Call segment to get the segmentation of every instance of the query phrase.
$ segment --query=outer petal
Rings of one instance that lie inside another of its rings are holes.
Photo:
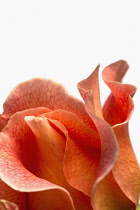
[[[134,86],[130,85],[120,84],[119,81],[121,81],[123,75],[128,67],[127,63],[124,61],[119,61],[112,64],[105,68],[103,72],[103,76],[104,80],[109,87],[112,91],[112,92],[107,101],[104,107],[104,116],[107,121],[112,125],[118,141],[119,147],[119,155],[117,161],[113,170],[113,174],[115,179],[126,196],[136,204],[138,203],[138,199],[140,191],[140,171],[135,155],[133,151],[128,132],[128,122],[131,116],[134,107],[133,102],[131,97],[133,96],[136,89]],[[113,111],[113,116],[111,115]]]
[[[98,209],[98,205],[99,201],[104,201],[105,198],[108,199],[108,205],[106,204],[105,203],[102,207],[107,210],[107,206],[111,205],[111,198],[110,198],[107,193],[105,197],[103,193],[101,193],[99,197],[98,194],[99,196],[99,192],[100,186],[99,188],[98,184],[102,186],[102,181],[103,183],[105,182],[107,187],[109,188],[110,183],[103,180],[108,174],[114,166],[115,162],[117,158],[118,152],[118,147],[117,143],[116,138],[113,131],[109,125],[108,123],[107,123],[103,120],[97,117],[92,113],[92,109],[91,108],[93,99],[91,94],[89,92],[89,94],[86,99],[85,104],[86,109],[90,116],[93,120],[96,126],[100,136],[101,144],[101,157],[96,176],[96,179],[93,186],[92,190],[91,199],[92,205],[94,209]],[[117,206],[117,203],[114,204]],[[115,194],[114,197],[116,196]]]
[[[37,142],[36,143],[35,138],[25,122],[24,123],[23,117],[26,115],[36,115],[41,114],[46,111],[46,108],[37,108],[39,109],[34,109],[21,112],[13,115],[10,119],[7,126],[3,130],[3,131],[0,135],[0,151],[1,149],[0,158],[0,176],[3,182],[4,182],[8,185],[15,190],[23,192],[27,192],[28,202],[28,207],[32,209],[46,209],[44,208],[53,209],[60,208],[74,209],[73,202],[69,193],[65,189],[61,187],[56,184],[46,180],[42,177],[37,176],[37,171],[36,165],[38,165],[39,160],[39,150]],[[34,197],[39,198],[34,201],[36,202],[32,202]]]
[[[100,100],[98,95],[96,98],[96,94],[100,94],[96,91],[96,86],[93,86],[91,90],[89,89],[92,87],[87,88],[83,82],[78,83],[79,91],[83,90],[82,91],[81,95],[82,94],[85,101],[85,107],[87,112],[95,124],[99,134],[101,142],[101,157],[96,176],[92,191],[92,204],[93,208],[98,209],[97,205],[99,201],[99,197],[96,196],[99,188],[98,183],[100,186],[100,183],[111,170],[113,167],[117,157],[118,152],[118,148],[116,138],[113,131],[107,122],[106,122],[102,119],[102,116],[97,108],[96,100]],[[99,80],[98,79],[95,69],[95,73],[93,73],[94,77],[92,78],[93,82]],[[90,77],[86,80],[86,84],[92,83],[92,81],[90,81]],[[100,200],[102,200],[103,201],[105,196],[101,194],[100,195]],[[110,197],[109,199],[107,195],[106,198],[110,200]],[[98,84],[98,82],[94,83]],[[97,87],[98,90],[98,85]],[[94,94],[95,91],[95,95]]]
[[[115,133],[117,137],[119,145],[119,155],[116,163],[113,169],[113,174],[115,179],[119,185],[122,190],[129,199],[136,204],[138,204],[140,193],[140,169],[135,156],[129,137],[127,124],[123,124],[115,127],[114,128]]]
[[[58,83],[52,81],[48,79],[38,78],[36,79],[32,79],[28,81],[19,84],[10,94],[4,104],[4,114],[12,114],[18,111],[24,110],[30,108],[42,107],[46,107],[52,110],[59,109],[61,109],[69,111],[74,113],[81,119],[86,123],[92,127],[94,127],[94,125],[92,121],[87,114],[84,107],[83,103],[79,100],[69,95],[62,85]]]

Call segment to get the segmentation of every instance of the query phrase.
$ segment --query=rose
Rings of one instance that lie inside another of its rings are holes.
[[[5,206],[7,209],[16,208],[11,202],[16,203],[19,209],[75,209],[93,209],[134,209],[138,202],[139,190],[139,168],[132,149],[128,134],[128,122],[133,109],[133,103],[131,98],[135,91],[135,87],[131,85],[123,85],[119,83],[121,79],[128,67],[127,63],[123,61],[119,61],[105,68],[103,72],[103,79],[112,91],[102,110],[99,97],[98,76],[98,67],[89,77],[78,84],[79,90],[85,102],[85,107],[82,102],[68,95],[62,86],[51,81],[42,79],[34,79],[21,84],[14,89],[7,99],[4,105],[4,112],[1,116],[1,121],[0,125],[2,130],[0,137],[0,178],[1,176],[0,188],[1,208]]]
[[[128,131],[128,122],[133,110],[133,104],[132,97],[137,89],[134,86],[120,83],[123,76],[128,68],[128,64],[121,60],[106,67],[103,71],[103,80],[112,91],[103,108],[101,108],[98,78],[98,73],[99,65],[95,70],[88,78],[78,83],[78,88],[84,101],[84,104],[79,100],[69,95],[61,85],[50,80],[44,79],[33,79],[19,84],[9,95],[4,104],[4,111],[0,119],[0,126],[1,130],[0,139],[0,203],[1,209],[47,209],[77,209],[82,210],[95,209],[114,210],[135,209],[138,202],[140,187],[140,173],[138,164],[130,142]]]

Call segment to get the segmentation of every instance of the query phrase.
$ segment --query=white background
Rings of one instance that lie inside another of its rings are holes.
[[[138,90],[134,97],[135,109],[134,113],[130,121],[130,133],[133,146],[140,163],[140,78],[139,74],[140,68],[140,20],[139,1],[123,0],[119,1],[79,0],[50,0],[46,1],[18,0],[5,0],[1,0],[0,3],[0,110],[2,113],[2,104],[12,88],[20,82],[33,77],[42,77],[51,78],[56,81],[63,83],[70,93],[80,98],[76,86],[77,82],[83,79],[89,75],[100,62],[101,70],[107,65],[120,59],[125,59],[130,64],[130,69],[122,82],[136,85]],[[109,90],[104,84],[101,83],[102,104],[106,97]]]

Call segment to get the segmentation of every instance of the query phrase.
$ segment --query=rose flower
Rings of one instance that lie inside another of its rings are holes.
[[[134,86],[127,84],[120,84],[121,80],[128,68],[128,64],[125,61],[121,60],[106,67],[102,72],[103,80],[110,89],[111,93],[106,102],[103,108],[101,108],[98,75],[99,65],[88,78],[78,83],[78,89],[83,99],[84,103],[68,94],[61,84],[45,79],[38,78],[27,81],[20,84],[10,93],[4,104],[4,110],[0,117],[0,127],[1,131],[0,136],[0,209],[39,210],[106,210],[130,210],[135,209],[139,199],[140,185],[140,170],[129,138],[128,127],[128,123],[134,107],[132,98],[136,90]]]

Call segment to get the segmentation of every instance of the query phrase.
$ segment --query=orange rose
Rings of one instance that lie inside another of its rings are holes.
[[[70,210],[74,209],[79,210],[127,210],[135,209],[138,202],[140,187],[140,170],[131,145],[128,132],[128,122],[133,110],[133,104],[132,97],[137,89],[134,86],[120,83],[123,76],[128,68],[128,64],[121,60],[106,67],[103,71],[103,80],[112,91],[103,108],[101,107],[99,86],[98,81],[98,73],[99,65],[95,70],[88,78],[78,83],[78,88],[83,99],[84,103],[74,97],[70,96],[61,85],[50,80],[44,79],[33,79],[19,84],[9,95],[4,104],[4,111],[0,118],[0,129],[1,127],[0,139],[0,209],[43,210],[50,210],[63,209]]]

